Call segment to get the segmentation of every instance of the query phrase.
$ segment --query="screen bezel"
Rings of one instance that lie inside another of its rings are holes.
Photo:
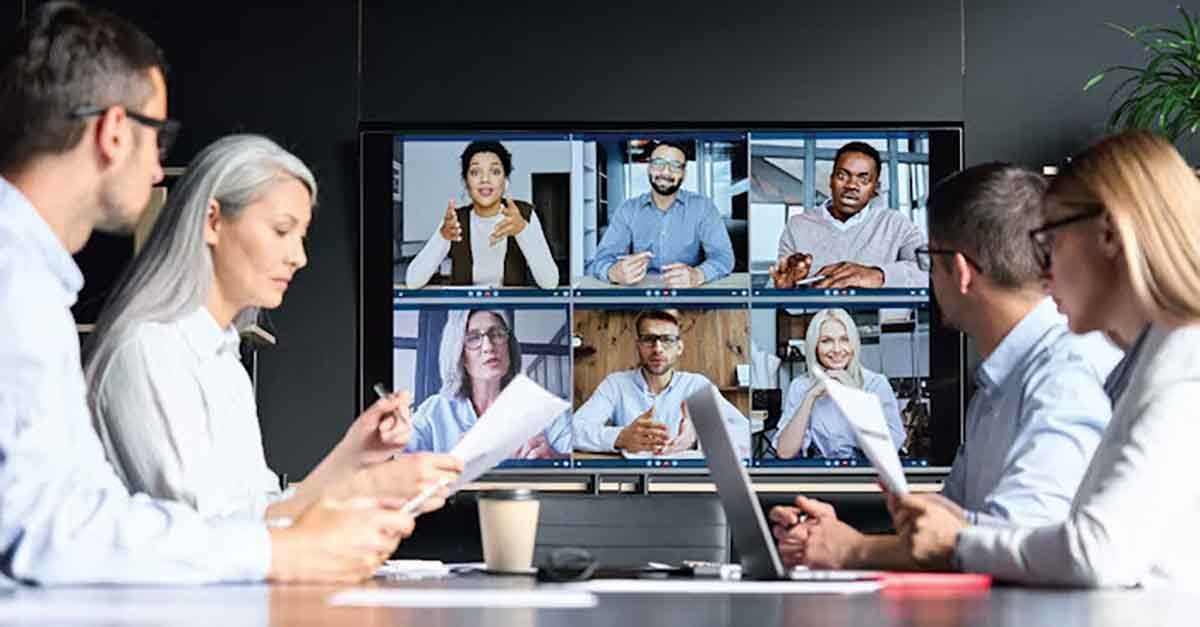
[[[533,133],[699,133],[802,133],[809,132],[863,134],[910,131],[929,132],[930,154],[949,155],[953,158],[930,162],[931,185],[964,167],[962,124],[910,123],[877,124],[716,124],[648,123],[644,125],[586,123],[549,125],[542,123],[490,125],[375,123],[361,126],[359,136],[359,257],[356,394],[358,412],[374,401],[373,383],[393,381],[391,344],[368,339],[392,337],[392,321],[392,167],[395,136],[399,134],[458,135],[474,133],[523,135]],[[962,334],[941,324],[941,313],[930,290],[930,381],[949,381],[939,389],[930,389],[932,412],[930,419],[935,435],[928,467],[905,467],[906,473],[925,475],[947,472],[963,437],[966,400],[966,340]],[[495,474],[547,475],[648,474],[707,475],[707,468],[532,468],[494,469]],[[870,473],[868,468],[798,466],[749,469],[752,475],[844,475],[851,477]]]

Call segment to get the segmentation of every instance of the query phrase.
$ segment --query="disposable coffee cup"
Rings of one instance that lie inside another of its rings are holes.
[[[507,490],[493,490],[480,493],[478,502],[484,559],[488,571],[502,573],[531,573],[540,504],[533,490],[525,489]]]

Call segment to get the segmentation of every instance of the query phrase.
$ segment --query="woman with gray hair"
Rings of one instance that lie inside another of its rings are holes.
[[[464,435],[492,405],[501,392],[521,371],[522,358],[520,344],[512,330],[511,320],[506,312],[499,310],[450,310],[441,338],[439,354],[439,367],[442,383],[440,391],[424,400],[417,409],[413,423],[413,433],[407,447],[409,451],[449,452]],[[541,459],[563,457],[570,452],[570,426],[560,417],[544,432],[533,437],[509,457],[516,459]]]
[[[98,321],[85,366],[94,424],[112,465],[131,491],[182,501],[209,516],[248,515],[271,518],[295,515],[328,491],[344,496],[368,493],[373,482],[359,475],[363,466],[385,461],[403,448],[409,434],[408,395],[399,393],[374,404],[353,422],[344,438],[304,481],[284,493],[265,462],[256,404],[248,375],[239,360],[239,332],[256,320],[259,309],[278,307],[294,274],[307,264],[304,246],[317,188],[312,172],[297,158],[263,136],[233,135],[216,141],[197,156],[175,188],[142,249],[118,283]],[[409,479],[382,496],[404,496],[420,492],[418,465],[437,465],[437,470],[454,477],[460,464],[452,459],[403,461]],[[426,482],[440,479],[425,472]]]
[[[843,308],[818,310],[809,323],[805,340],[806,358],[809,374],[793,380],[788,390],[780,422],[773,443],[781,460],[800,456],[812,448],[820,458],[852,458],[861,456],[852,429],[827,394],[824,381],[833,379],[845,385],[872,393],[879,397],[893,442],[897,450],[902,447],[906,438],[896,397],[886,376],[862,367],[860,361],[861,343],[856,322]]]

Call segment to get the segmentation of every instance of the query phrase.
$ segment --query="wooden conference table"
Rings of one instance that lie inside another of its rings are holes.
[[[514,594],[537,586],[530,578],[471,576],[453,579],[411,582],[375,581],[359,586],[278,586],[256,585],[183,587],[85,587],[52,589],[24,588],[0,598],[0,624],[125,625],[185,624],[224,627],[247,625],[319,625],[513,627],[568,627],[653,625],[667,627],[810,625],[1050,625],[1054,627],[1157,625],[1196,625],[1200,615],[1200,591],[1152,591],[1130,590],[1084,591],[994,587],[989,591],[957,595],[872,593],[855,595],[711,594],[598,594],[598,605],[583,609],[539,609],[330,607],[327,598],[349,587],[404,588],[430,593],[449,590],[465,596],[499,588]]]

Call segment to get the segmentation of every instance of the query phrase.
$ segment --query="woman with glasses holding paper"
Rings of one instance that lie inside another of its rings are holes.
[[[1200,183],[1193,171],[1169,142],[1146,131],[1133,131],[1106,138],[1077,157],[1052,183],[1044,204],[1045,225],[1031,232],[1048,288],[1075,333],[1102,330],[1128,350],[1129,384],[1117,400],[1110,423],[1077,490],[1065,522],[1040,527],[970,526],[948,509],[918,495],[888,499],[898,531],[906,538],[913,559],[923,567],[985,572],[1009,581],[1078,586],[1194,585],[1200,581],[1200,543],[1194,530],[1200,525],[1200,494],[1194,478],[1195,445],[1200,439],[1200,418],[1195,407],[1200,391]]]
[[[462,437],[491,407],[504,389],[521,372],[522,358],[520,343],[513,332],[508,313],[497,310],[450,310],[441,338],[438,366],[442,382],[441,390],[424,400],[417,409],[413,423],[413,433],[407,447],[409,451],[450,452]],[[542,433],[531,438],[509,457],[515,459],[545,459],[565,457],[570,452],[570,428],[564,416],[553,423]]]
[[[340,442],[305,479],[284,492],[265,461],[255,399],[248,374],[240,362],[238,334],[256,321],[260,308],[278,308],[294,275],[307,264],[305,242],[317,190],[313,174],[300,160],[266,138],[250,135],[227,136],[202,150],[176,185],[143,247],[109,297],[87,350],[86,373],[94,423],[113,467],[131,491],[188,503],[207,516],[291,517],[325,495],[411,498],[428,485],[457,476],[462,464],[450,456],[408,456],[389,462],[405,445],[410,431],[407,393],[387,396],[370,407],[352,423]],[[425,512],[441,505],[440,497],[426,502]],[[297,416],[297,423],[316,417]]]
[[[450,284],[494,287],[511,286],[536,286],[547,290],[558,286],[559,272],[533,204],[512,200],[509,187],[513,166],[512,154],[498,141],[474,141],[469,144],[461,155],[461,178],[471,201],[468,206],[458,207],[450,200],[436,231],[408,267],[406,277],[408,288],[425,287],[447,255],[451,262]]]
[[[813,456],[825,458],[862,458],[853,430],[826,392],[824,381],[827,377],[850,387],[871,392],[879,398],[895,448],[900,450],[906,438],[896,397],[886,376],[864,368],[860,362],[861,343],[856,322],[843,308],[818,310],[809,323],[805,338],[806,360],[810,374],[793,379],[788,389],[781,420],[772,442],[780,459],[790,459],[802,456]]]

